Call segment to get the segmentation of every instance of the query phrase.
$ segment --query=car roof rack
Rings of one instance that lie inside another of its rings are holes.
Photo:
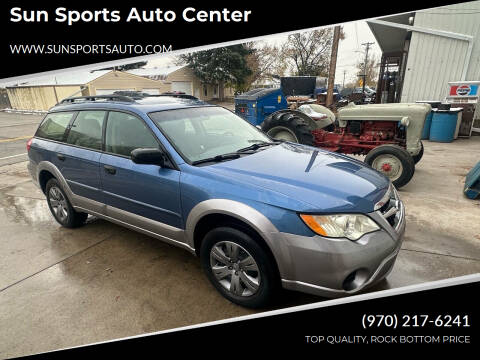
[[[118,91],[114,91],[113,95],[126,96],[131,98],[135,100],[139,100],[150,97],[171,97],[189,99],[194,100],[198,100],[198,98],[197,97],[180,92],[165,92],[161,94],[151,94],[139,91],[132,91],[116,90]]]
[[[135,102],[135,101],[132,97],[112,94],[110,95],[101,95],[87,96],[75,97],[71,97],[64,99],[59,103],[62,104],[70,104],[86,102],[107,101],[129,102],[130,103]]]
[[[199,100],[198,98],[192,95],[184,94],[166,93],[161,94],[149,95],[149,97],[170,97],[188,99],[195,100]]]
[[[144,92],[139,91],[127,90],[117,90],[112,93],[113,96],[125,96],[135,100],[142,99],[149,96],[149,94]]]

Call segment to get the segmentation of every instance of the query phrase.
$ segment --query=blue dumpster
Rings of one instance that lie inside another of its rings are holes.
[[[260,125],[266,117],[276,111],[289,108],[288,107],[287,101],[280,88],[268,89],[261,88],[259,89],[254,89],[235,97],[235,113],[248,121],[254,125]]]
[[[442,103],[439,101],[416,101],[416,103],[427,103],[431,105],[432,109],[432,110],[426,117],[422,133],[422,137],[421,138],[422,140],[427,139],[429,139],[430,133],[431,124],[433,115],[433,110],[438,108],[438,106]]]
[[[434,109],[433,114],[430,130],[430,135],[429,137],[430,141],[441,142],[452,142],[454,139],[458,116],[457,112],[452,111],[448,110],[442,110]]]

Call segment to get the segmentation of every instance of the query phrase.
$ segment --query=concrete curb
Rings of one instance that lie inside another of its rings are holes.
[[[12,109],[6,108],[8,109],[2,109],[0,110],[1,112],[12,113],[24,114],[31,115],[43,115],[47,113],[47,111],[41,110],[22,110]]]

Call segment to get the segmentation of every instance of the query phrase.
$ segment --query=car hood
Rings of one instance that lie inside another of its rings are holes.
[[[296,203],[301,203],[305,205],[291,210],[317,212],[370,212],[374,210],[375,203],[379,201],[388,189],[389,181],[385,176],[367,166],[361,162],[346,156],[303,145],[288,143],[282,143],[232,161],[227,161],[203,168],[216,175],[229,178],[248,186],[258,187],[262,191],[275,192],[294,199]]]

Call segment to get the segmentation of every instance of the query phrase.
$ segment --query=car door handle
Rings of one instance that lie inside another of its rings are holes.
[[[108,165],[104,165],[104,168],[106,172],[113,175],[116,174],[116,169],[113,167]]]
[[[61,161],[64,161],[66,159],[64,155],[60,154],[57,154],[57,158]]]

